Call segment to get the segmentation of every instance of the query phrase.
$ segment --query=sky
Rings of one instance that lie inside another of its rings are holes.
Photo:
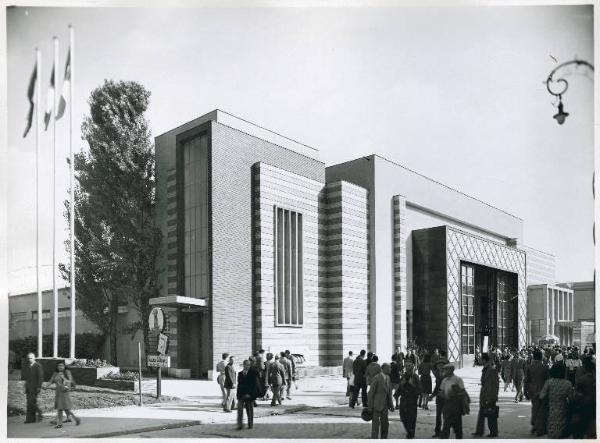
[[[62,82],[70,23],[75,29],[74,150],[88,149],[79,132],[84,115],[89,114],[88,97],[106,79],[139,81],[152,93],[147,115],[153,137],[216,108],[224,110],[319,149],[320,159],[329,165],[376,153],[524,219],[524,245],[556,255],[556,281],[592,280],[594,267],[592,174],[594,161],[593,75],[583,69],[569,73],[569,90],[562,99],[570,116],[562,127],[553,120],[556,102],[544,87],[547,75],[558,63],[577,58],[593,62],[593,12],[591,6],[494,6],[398,7],[211,8],[58,8],[18,7],[7,10],[8,74],[8,281],[10,293],[35,286],[35,132],[22,139],[28,105],[26,91],[38,46],[42,51],[42,91],[45,98],[52,62],[52,36],[60,39],[59,86]],[[43,287],[51,284],[52,242],[52,130],[43,133],[40,160],[40,244]],[[57,241],[60,263],[68,259],[63,246],[68,226],[61,214],[68,187],[68,120],[57,121]]]

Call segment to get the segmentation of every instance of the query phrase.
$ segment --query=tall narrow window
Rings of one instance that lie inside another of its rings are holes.
[[[285,326],[299,326],[303,324],[303,288],[302,221],[302,213],[275,207],[274,222],[274,278],[276,325]]]
[[[184,295],[193,298],[208,298],[208,268],[209,262],[208,243],[208,139],[206,133],[183,142],[184,215]]]
[[[474,266],[467,264],[463,264],[461,267],[461,282],[462,304],[462,354],[474,354],[475,348],[475,327],[474,304]]]

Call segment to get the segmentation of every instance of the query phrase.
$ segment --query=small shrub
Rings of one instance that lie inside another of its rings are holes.
[[[75,360],[69,367],[91,368],[112,367],[112,365],[105,360],[95,359],[81,359],[79,360]]]
[[[75,345],[75,354],[78,358],[93,359],[97,359],[103,356],[104,337],[102,334],[86,333],[76,334]],[[19,339],[10,340],[9,345],[9,349],[15,353],[16,357],[15,368],[20,369],[21,361],[29,352],[37,353],[37,336],[30,336]],[[58,350],[60,356],[68,356],[70,348],[70,334],[60,334],[58,338]],[[53,344],[53,334],[47,334],[42,337],[42,343],[44,351],[44,357],[52,357]]]
[[[137,372],[127,371],[123,371],[125,372],[115,373],[111,372],[103,377],[102,376],[103,379],[122,380],[132,380],[136,381],[139,379],[138,374]]]

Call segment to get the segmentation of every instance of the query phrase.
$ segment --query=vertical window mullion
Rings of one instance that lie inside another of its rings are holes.
[[[297,225],[298,237],[298,246],[297,250],[298,258],[298,317],[298,324],[303,325],[303,231],[302,214],[298,214],[298,221]]]
[[[287,249],[286,251],[286,255],[288,262],[286,266],[287,276],[286,301],[286,324],[291,324],[291,316],[292,308],[291,304],[292,278],[292,267],[291,228],[291,211],[287,210],[286,213],[286,230],[287,236],[286,245]]]

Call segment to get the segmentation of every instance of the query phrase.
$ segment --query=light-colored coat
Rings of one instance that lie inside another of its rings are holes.
[[[388,376],[382,372],[373,377],[368,395],[368,404],[370,409],[377,411],[381,411],[392,408],[394,404],[392,394],[391,382]]]
[[[353,367],[354,359],[349,356],[344,359],[343,364],[343,377],[348,378],[350,378],[353,373]]]

